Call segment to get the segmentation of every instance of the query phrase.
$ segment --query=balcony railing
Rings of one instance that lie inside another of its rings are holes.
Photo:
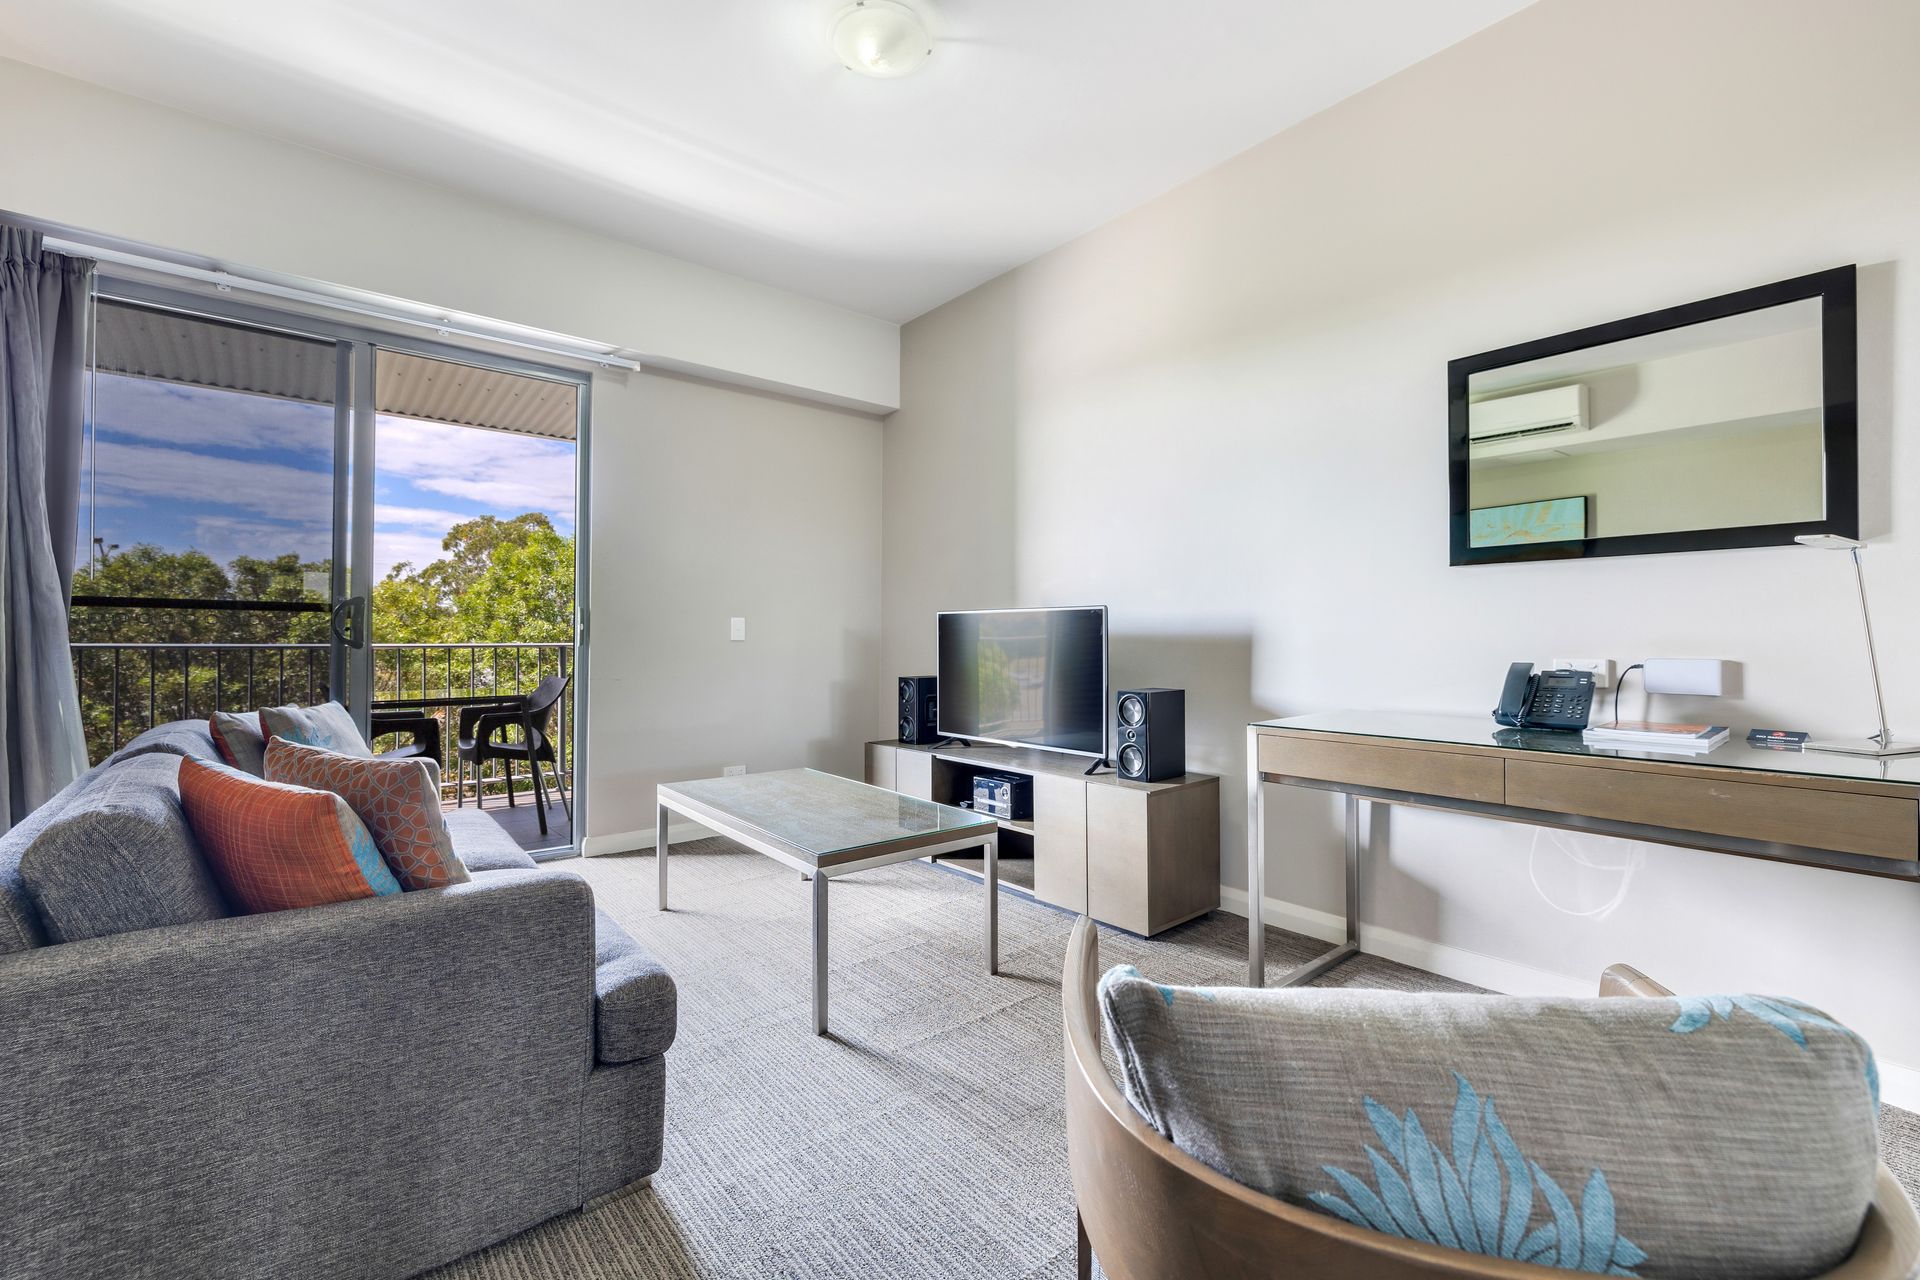
[[[314,703],[328,699],[329,645],[315,643],[117,642],[75,642],[71,648],[90,757],[97,762],[145,729],[168,720],[208,717],[214,710],[249,711],[262,706]],[[506,698],[531,692],[543,677],[572,672],[573,644],[552,642],[374,643],[374,709],[393,701],[422,704],[441,719],[443,792],[451,798],[457,747],[453,708],[431,706],[433,699]],[[556,709],[556,756],[569,788],[574,689],[570,686]]]

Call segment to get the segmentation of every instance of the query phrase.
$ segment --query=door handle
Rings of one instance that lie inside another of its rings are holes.
[[[365,639],[360,622],[362,615],[362,597],[350,597],[340,601],[333,606],[330,617],[330,628],[334,636],[340,643],[355,649],[364,648]],[[351,628],[343,624],[343,613]]]

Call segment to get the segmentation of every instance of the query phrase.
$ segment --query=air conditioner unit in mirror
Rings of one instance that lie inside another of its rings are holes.
[[[1588,428],[1585,384],[1574,384],[1480,400],[1469,405],[1469,439],[1472,446],[1483,446],[1501,442],[1584,431]]]

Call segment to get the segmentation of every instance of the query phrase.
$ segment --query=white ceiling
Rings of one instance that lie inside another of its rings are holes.
[[[683,258],[894,320],[906,320],[1109,219],[1524,6],[1514,0],[910,0],[939,38],[932,58],[905,80],[872,81],[839,68],[827,45],[831,18],[846,0],[308,0],[0,0],[0,53],[164,104],[511,203]]]

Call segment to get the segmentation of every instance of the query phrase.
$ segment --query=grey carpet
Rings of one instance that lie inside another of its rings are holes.
[[[1052,1278],[1072,1275],[1074,1220],[1064,1144],[1059,978],[1071,917],[1009,894],[1002,899],[1002,975],[983,973],[980,885],[916,862],[835,881],[831,913],[831,1038],[811,1035],[808,993],[808,889],[793,872],[717,837],[675,847],[671,913],[654,911],[652,855],[617,855],[574,863],[606,909],[670,967],[680,986],[680,1035],[668,1058],[668,1120],[664,1168],[649,1187],[551,1222],[432,1274],[439,1280],[666,1280],[684,1277]],[[1103,929],[1101,958],[1180,983],[1232,983],[1244,980],[1245,921],[1219,913],[1147,941]],[[1322,980],[1332,984],[1444,992],[1471,988],[1374,957],[1360,957]],[[1889,1109],[1883,1125],[1890,1165],[1920,1194],[1920,1117]],[[1269,973],[1276,974],[1324,948],[1310,938],[1268,930]]]

